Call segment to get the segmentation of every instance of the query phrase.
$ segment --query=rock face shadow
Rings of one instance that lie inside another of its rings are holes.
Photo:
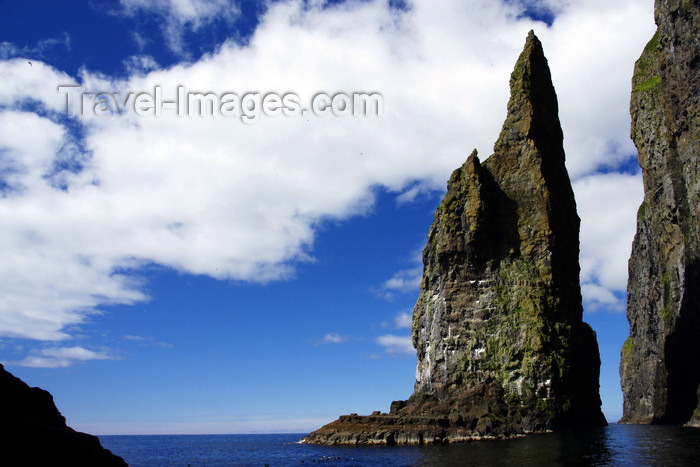
[[[657,30],[636,62],[632,81],[631,110],[631,135],[637,149],[644,182],[644,201],[638,211],[636,232],[629,264],[627,316],[630,324],[630,335],[622,350],[620,372],[623,395],[623,423],[652,423],[700,426],[700,271],[700,49],[698,45],[700,34],[700,5],[696,2],[657,0],[654,7]]]
[[[61,466],[90,467],[96,466],[113,467],[127,467],[126,462],[102,447],[97,437],[75,431],[66,425],[65,419],[57,409],[50,393],[40,388],[31,387],[8,372],[0,364],[0,412],[2,416],[0,427],[0,445],[2,449],[2,457],[9,463],[2,465]]]

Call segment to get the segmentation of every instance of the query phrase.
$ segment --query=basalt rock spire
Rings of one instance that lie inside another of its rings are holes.
[[[620,370],[624,402],[622,423],[659,423],[700,425],[700,91],[700,3],[688,0],[657,0],[655,6],[657,32],[645,48],[635,66],[631,96],[632,138],[637,148],[644,181],[644,201],[638,211],[637,230],[629,263],[628,298],[627,314],[630,324],[630,335],[623,347]]]
[[[507,117],[492,156],[480,165],[475,153],[450,177],[447,194],[436,214],[424,254],[425,269],[420,296],[414,310],[413,338],[418,354],[417,377],[414,399],[437,397],[467,408],[473,401],[463,401],[462,391],[489,380],[500,394],[501,411],[511,427],[524,431],[603,425],[598,388],[599,356],[594,332],[583,322],[578,261],[580,223],[566,166],[556,95],[540,42],[531,31],[510,80],[511,92]]]
[[[306,441],[322,443],[427,443],[459,441],[487,437],[506,437],[544,431],[605,426],[598,390],[599,355],[594,332],[583,322],[579,274],[579,220],[565,162],[557,99],[540,41],[531,31],[510,79],[511,94],[507,116],[491,157],[482,164],[475,151],[449,178],[446,195],[437,210],[423,254],[424,270],[420,293],[413,314],[412,335],[417,354],[416,384],[410,400],[393,402],[389,415],[377,413],[367,417],[345,416],[310,435]]]

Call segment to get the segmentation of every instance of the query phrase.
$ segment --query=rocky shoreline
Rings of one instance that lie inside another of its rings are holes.
[[[338,420],[324,427],[324,429],[313,433],[303,439],[303,443],[330,445],[409,445],[444,444],[486,440],[505,439],[521,437],[525,434],[517,433],[494,435],[484,435],[470,429],[452,426],[448,418],[425,416],[406,417],[377,412],[364,416],[353,414],[340,416]]]

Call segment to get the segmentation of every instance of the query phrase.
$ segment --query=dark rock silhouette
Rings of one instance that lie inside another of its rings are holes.
[[[437,210],[423,254],[424,270],[420,294],[413,312],[412,340],[417,351],[417,380],[410,400],[393,402],[389,414],[347,415],[307,436],[306,442],[326,444],[408,444],[448,442],[519,436],[528,433],[598,427],[607,424],[601,412],[598,381],[600,362],[594,331],[582,321],[582,303],[579,280],[579,219],[565,161],[557,99],[540,42],[531,30],[511,77],[508,114],[492,155],[482,165],[475,151],[450,178],[445,196]]]
[[[122,459],[102,447],[97,437],[75,431],[66,425],[65,419],[57,409],[50,393],[39,388],[31,387],[8,372],[0,364],[0,464],[5,465],[96,467],[128,466]]]
[[[700,387],[700,15],[700,5],[697,1],[657,0],[655,5],[656,33],[647,45],[635,66],[631,101],[632,137],[638,150],[644,183],[644,201],[638,211],[637,230],[629,263],[628,300],[627,313],[630,324],[630,335],[622,349],[620,371],[624,402],[622,423],[655,423],[700,425],[699,391]]]

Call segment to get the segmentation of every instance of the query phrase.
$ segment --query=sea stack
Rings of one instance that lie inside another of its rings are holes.
[[[57,409],[50,393],[40,388],[31,387],[7,371],[0,365],[0,448],[0,465],[99,467],[127,467],[126,461],[102,447],[97,437],[76,431],[66,425],[65,419]]]
[[[644,200],[637,214],[637,230],[629,263],[628,299],[627,314],[630,325],[630,335],[622,349],[620,371],[624,402],[622,423],[656,423],[700,426],[700,102],[700,6],[696,0],[657,0],[655,4],[657,31],[636,62],[632,84],[631,108],[632,122],[631,134],[638,151],[644,186]]]
[[[600,408],[599,381],[600,358],[594,331],[582,321],[582,303],[579,280],[579,219],[565,161],[557,99],[540,41],[531,30],[510,79],[511,96],[507,116],[492,156],[481,164],[475,150],[449,178],[446,195],[437,210],[423,254],[424,270],[420,293],[413,312],[412,336],[417,353],[416,384],[410,400],[393,402],[389,414],[347,415],[309,435],[305,441],[323,444],[423,444],[519,436],[528,433],[598,427],[606,424]]]

